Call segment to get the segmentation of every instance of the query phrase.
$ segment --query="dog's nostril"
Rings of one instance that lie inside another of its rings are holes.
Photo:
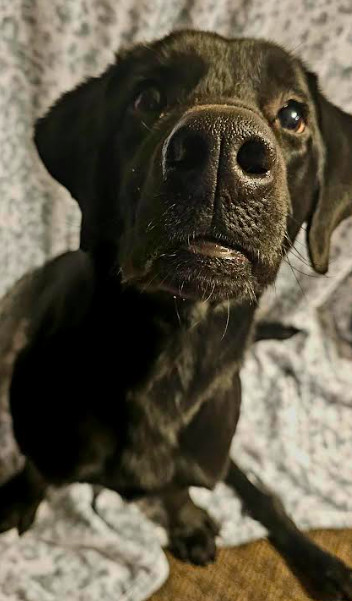
[[[167,141],[164,156],[164,168],[168,169],[172,168],[184,171],[198,169],[205,163],[208,155],[208,147],[205,139],[198,133],[190,131],[185,128],[182,128],[174,133]]]
[[[237,154],[237,161],[242,170],[247,174],[260,175],[266,174],[270,170],[272,163],[272,159],[270,151],[263,141],[255,139],[244,142]]]

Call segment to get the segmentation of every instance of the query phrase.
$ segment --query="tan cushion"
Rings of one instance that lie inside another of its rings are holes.
[[[311,597],[307,595],[279,555],[266,540],[253,543],[234,548],[220,550],[215,564],[205,568],[194,567],[183,563],[169,556],[170,566],[170,576],[168,581],[159,592],[152,597],[151,601],[285,601],[311,601]],[[329,531],[331,530],[310,532],[311,537],[323,547],[337,555],[348,563],[352,565],[352,530]]]

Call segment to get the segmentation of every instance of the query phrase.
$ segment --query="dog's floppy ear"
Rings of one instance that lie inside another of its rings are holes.
[[[111,67],[102,76],[89,79],[73,90],[63,95],[54,105],[43,118],[36,122],[34,139],[39,155],[50,174],[59,182],[67,188],[83,210],[85,206],[97,193],[98,159],[106,134],[106,105],[105,98],[107,94],[111,77]]]
[[[328,268],[330,244],[330,239],[333,231],[344,218],[352,215],[352,116],[346,113],[327,100],[318,87],[315,75],[308,73],[308,80],[315,103],[321,137],[322,153],[322,161],[320,172],[319,191],[314,209],[311,215],[308,225],[308,247],[311,261],[314,268],[318,273],[325,274]]]

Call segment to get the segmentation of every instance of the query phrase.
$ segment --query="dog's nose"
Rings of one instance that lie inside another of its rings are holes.
[[[197,180],[212,171],[217,171],[219,163],[225,163],[245,186],[248,178],[261,180],[264,176],[269,174],[275,161],[276,154],[274,141],[270,131],[263,120],[252,111],[242,108],[220,105],[213,107],[199,107],[188,112],[175,127],[164,143],[162,160],[164,177],[174,174],[189,184],[189,175],[192,175],[193,184],[197,184]]]
[[[237,162],[243,171],[244,173],[261,176],[269,172],[272,165],[273,154],[265,141],[261,139],[250,139],[242,144],[237,153]]]
[[[164,159],[163,161],[164,173],[171,169],[181,171],[189,171],[201,169],[205,166],[209,158],[210,148],[209,141],[204,133],[196,132],[187,126],[183,126],[174,131],[166,142],[164,149]]]

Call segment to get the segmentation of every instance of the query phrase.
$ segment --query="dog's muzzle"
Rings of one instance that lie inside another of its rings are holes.
[[[212,179],[214,184],[223,175],[222,168],[235,177],[237,186],[243,190],[250,189],[251,195],[255,190],[260,194],[261,188],[267,185],[276,159],[275,141],[271,131],[257,114],[249,109],[227,105],[204,105],[190,109],[176,125],[164,143],[162,153],[163,178],[176,177],[188,187],[197,188]]]
[[[225,104],[214,105],[207,104],[193,107],[182,116],[162,143],[161,156],[155,155],[151,172],[156,176],[148,181],[152,202],[141,205],[141,211],[146,210],[145,218],[140,221],[135,240],[150,244],[151,250],[132,253],[137,258],[129,263],[136,267],[134,273],[149,282],[152,276],[162,287],[174,292],[182,286],[182,294],[191,289],[191,296],[206,295],[210,288],[227,290],[228,297],[251,283],[255,288],[259,281],[270,280],[278,263],[279,251],[285,227],[286,205],[278,193],[282,163],[278,154],[275,136],[266,121],[252,109]],[[134,275],[127,265],[123,269],[126,281]],[[148,223],[153,223],[153,219],[157,226],[148,234]],[[143,231],[143,222],[147,223],[146,236]],[[160,206],[160,214],[156,217],[156,206]],[[268,242],[269,229],[273,238]],[[160,181],[158,188],[153,184]]]

